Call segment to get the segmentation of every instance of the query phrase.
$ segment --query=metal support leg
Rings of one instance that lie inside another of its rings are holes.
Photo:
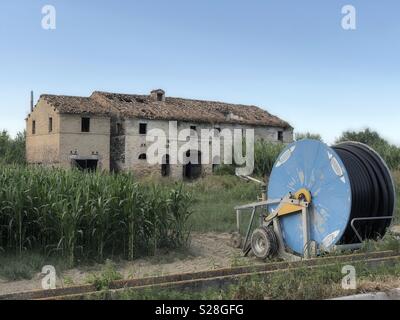
[[[302,211],[302,215],[303,235],[303,247],[304,253],[303,255],[305,259],[309,259],[310,257],[310,237],[308,215],[308,210],[307,208],[303,208]]]
[[[273,219],[273,228],[278,240],[278,256],[283,259],[287,261],[291,261],[292,262],[301,260],[301,258],[293,254],[287,252],[285,246],[285,244],[283,238],[282,231],[280,226],[279,217],[278,219],[277,217]]]
[[[240,235],[240,210],[236,210],[237,227],[237,231]]]
[[[245,240],[243,246],[243,252],[245,252],[247,248],[247,243],[250,235],[252,224],[253,226],[254,215],[255,217],[256,208],[254,207],[252,211],[251,218],[246,235]]]

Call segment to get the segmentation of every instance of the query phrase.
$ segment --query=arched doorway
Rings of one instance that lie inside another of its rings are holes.
[[[164,156],[163,159],[161,166],[161,173],[162,177],[166,177],[170,176],[170,157],[168,154]]]
[[[186,153],[186,158],[189,159],[196,159],[198,163],[192,163],[190,160],[188,164],[187,164],[183,166],[183,177],[186,179],[191,180],[196,179],[200,177],[202,173],[201,154],[201,152],[197,150],[188,150]]]

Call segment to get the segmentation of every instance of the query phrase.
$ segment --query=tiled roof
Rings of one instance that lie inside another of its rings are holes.
[[[107,115],[111,115],[110,107],[104,106],[89,97],[64,96],[62,95],[49,95],[41,95],[39,99],[43,99],[55,108],[61,113],[76,114],[90,114]]]
[[[219,102],[167,97],[163,101],[159,101],[150,95],[143,95],[121,94],[95,91],[90,97],[81,97],[44,95],[40,96],[62,113],[83,114],[116,115],[126,118],[132,118],[160,120],[176,120],[203,123],[221,123],[244,124],[279,127],[286,128],[291,128],[288,123],[260,108],[255,106],[242,105]]]

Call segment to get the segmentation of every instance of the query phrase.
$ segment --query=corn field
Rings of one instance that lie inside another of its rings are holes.
[[[0,167],[0,251],[19,254],[29,250],[39,251],[49,255],[59,255],[66,258],[70,265],[76,264],[77,260],[91,258],[98,260],[116,256],[132,259],[142,255],[153,255],[161,248],[173,248],[185,246],[189,233],[187,223],[190,213],[191,195],[183,189],[182,184],[175,184],[172,188],[155,184],[141,184],[134,182],[131,174],[121,174],[83,173],[78,171],[50,170],[38,168],[15,167]]]

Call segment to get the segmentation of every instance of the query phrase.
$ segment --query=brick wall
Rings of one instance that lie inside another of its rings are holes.
[[[57,111],[46,102],[41,100],[38,103],[36,107],[26,120],[26,158],[28,163],[50,165],[48,164],[59,165],[60,139],[60,116]],[[52,131],[49,133],[49,118],[52,118]],[[33,123],[35,123],[35,133],[33,133]]]
[[[108,171],[110,168],[110,118],[106,117],[90,116],[90,132],[81,132],[81,116],[79,115],[62,114],[60,117],[61,128],[60,137],[60,163],[65,167],[70,166],[71,160],[71,151],[73,152],[77,151],[77,156],[84,158],[90,158],[94,155],[97,155],[99,161],[98,165],[98,169]]]
[[[139,130],[140,123],[147,123],[147,132],[153,129],[160,129],[167,134],[167,145],[172,143],[173,140],[177,141],[178,150],[182,151],[186,143],[184,139],[169,136],[169,121],[153,120],[128,119],[123,122],[124,131],[122,136],[119,137],[120,141],[124,141],[125,147],[124,162],[120,164],[120,170],[130,170],[141,176],[146,175],[150,175],[161,176],[161,165],[148,165],[147,160],[139,159],[139,156],[146,153],[152,142],[146,141],[146,135],[140,135]],[[182,129],[188,129],[192,126],[195,126],[200,139],[200,135],[201,129],[210,129],[214,128],[227,129],[255,129],[255,139],[263,139],[274,142],[278,142],[278,131],[283,131],[283,138],[285,143],[293,141],[293,132],[282,128],[262,127],[245,126],[225,124],[218,125],[193,123],[187,122],[178,122],[177,130],[178,134]],[[204,158],[204,153],[202,159],[203,164],[202,167],[203,174],[212,174],[212,150],[210,144],[210,149],[208,161]],[[170,164],[170,176],[177,179],[181,179],[183,174],[183,168],[182,164]],[[223,140],[221,138],[220,159],[224,158],[223,146]]]
[[[78,157],[98,158],[99,162],[98,165],[99,169],[108,171],[110,168],[110,121],[109,117],[90,116],[90,132],[86,133],[81,132],[81,115],[60,114],[44,100],[39,100],[34,110],[28,117],[26,122],[27,140],[26,146],[27,158],[27,162],[31,164],[38,164],[55,166],[67,168],[71,168],[71,152],[77,152]],[[49,118],[52,117],[53,131],[49,132]],[[35,122],[35,134],[32,130],[34,120]]]

